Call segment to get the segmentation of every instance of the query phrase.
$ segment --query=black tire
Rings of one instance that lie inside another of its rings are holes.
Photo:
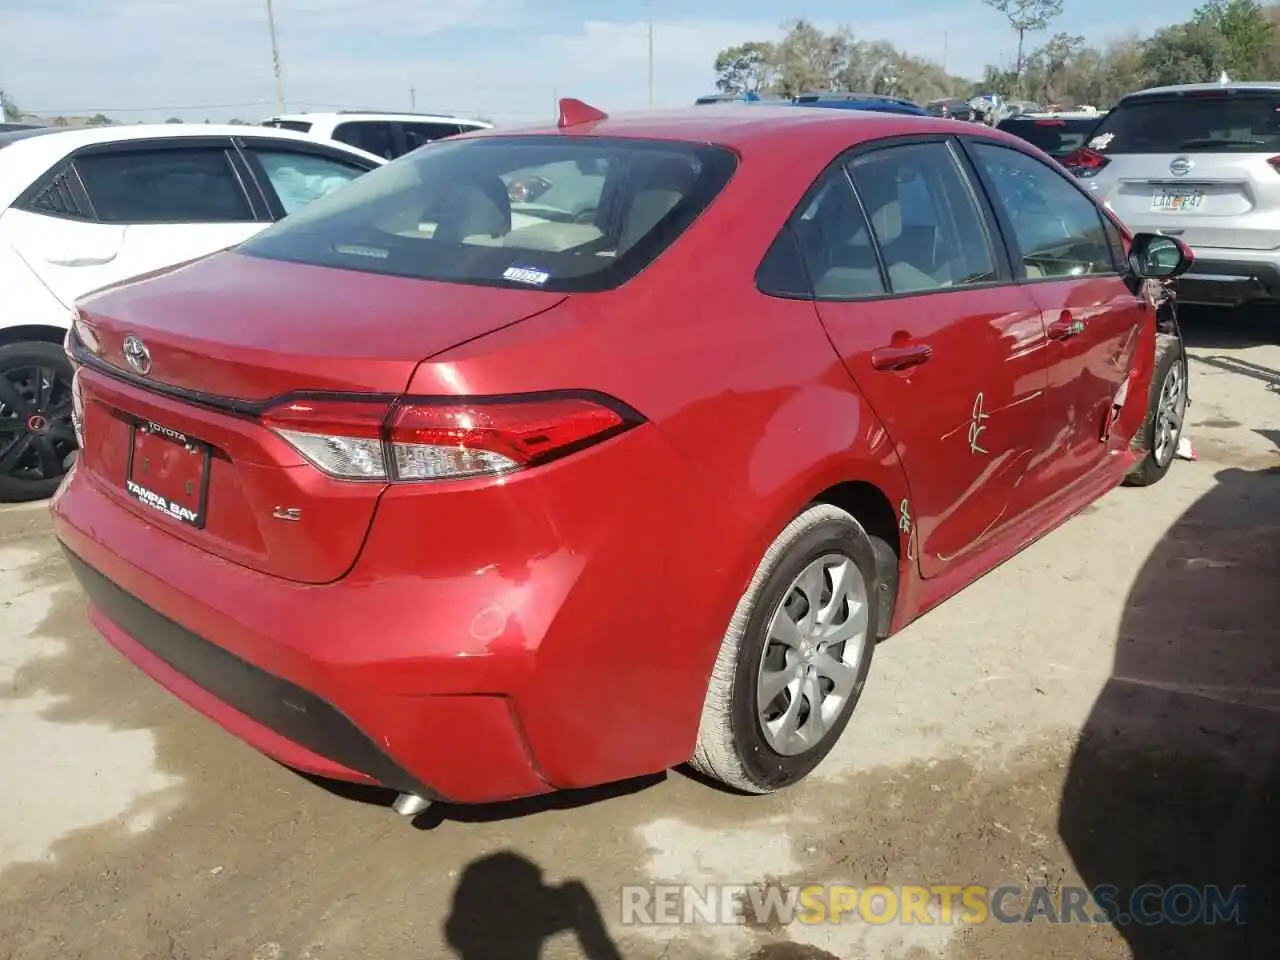
[[[1173,334],[1157,334],[1155,364],[1144,422],[1132,441],[1132,449],[1140,453],[1141,458],[1131,469],[1123,481],[1125,486],[1144,487],[1158,483],[1169,471],[1175,458],[1184,423],[1188,397],[1188,387],[1183,361],[1183,345],[1181,339]],[[1181,382],[1177,424],[1165,455],[1157,457],[1157,436],[1159,428],[1159,409],[1162,395],[1172,378],[1178,378]]]
[[[73,369],[62,347],[53,343],[33,341],[15,343],[0,347],[0,502],[28,502],[48,498],[55,492],[66,472],[63,465],[77,445],[71,418]]]
[[[882,602],[884,574],[877,576],[877,558],[894,555],[891,547],[868,534],[851,514],[828,504],[814,504],[791,522],[771,544],[737,607],[723,639],[709,683],[691,767],[698,772],[742,793],[767,794],[792,785],[806,777],[827,756],[849,722],[866,680],[884,612],[890,605]],[[757,690],[771,619],[786,600],[796,578],[815,560],[836,553],[852,561],[863,579],[868,600],[866,633],[853,666],[854,686],[840,713],[817,742],[799,754],[784,755],[773,748],[761,727]]]

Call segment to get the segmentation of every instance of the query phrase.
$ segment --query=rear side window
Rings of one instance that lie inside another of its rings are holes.
[[[1088,147],[1106,154],[1159,154],[1201,151],[1216,152],[1280,152],[1280,94],[1261,95],[1210,91],[1169,97],[1143,97],[1122,102],[1106,116],[1089,138]]]
[[[241,253],[296,262],[423,279],[573,292],[607,289],[626,281],[677,239],[726,184],[736,165],[736,155],[720,147],[627,139],[542,137],[531,136],[438,141],[368,174],[280,222],[240,249]]]
[[[94,153],[77,157],[74,164],[99,220],[115,224],[220,223],[252,221],[256,218],[225,150],[213,148],[184,148]]]
[[[413,150],[429,142],[458,134],[461,130],[458,124],[432,123],[403,123],[402,128],[404,132],[407,150]]]
[[[388,122],[355,121],[339,124],[334,130],[333,135],[334,139],[388,160],[396,157],[396,152],[392,124]]]

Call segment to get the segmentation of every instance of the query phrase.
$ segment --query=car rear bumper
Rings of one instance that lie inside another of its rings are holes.
[[[1225,257],[1195,250],[1196,258],[1190,270],[1178,279],[1177,294],[1179,302],[1198,304],[1230,306],[1265,300],[1280,300],[1280,263],[1269,259],[1241,259],[1236,256]]]
[[[288,766],[326,777],[380,784],[401,791],[459,803],[492,802],[627,779],[682,764],[690,755],[717,643],[741,588],[710,556],[753,535],[746,524],[678,478],[686,469],[655,430],[640,429],[546,470],[547,476],[509,479],[499,491],[449,492],[450,513],[429,510],[432,491],[410,485],[383,495],[361,556],[346,578],[320,586],[286,581],[212,556],[167,532],[168,517],[149,523],[127,510],[78,462],[52,501],[55,531],[90,602],[90,618],[111,643],[156,681],[238,737]],[[651,467],[667,482],[635,483]]]

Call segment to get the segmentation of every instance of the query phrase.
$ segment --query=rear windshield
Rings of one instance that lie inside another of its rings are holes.
[[[293,262],[423,279],[573,292],[608,289],[628,280],[673,242],[722,189],[736,166],[736,155],[722,147],[625,139],[525,136],[436,141],[362,177],[284,219],[238,248],[244,254]]]
[[[1046,118],[1042,119],[1009,119],[998,124],[998,128],[1013,134],[1030,143],[1054,157],[1064,156],[1083,146],[1093,130],[1099,123],[1099,119],[1068,119]]]
[[[1200,151],[1223,152],[1280,152],[1280,93],[1263,94],[1209,91],[1166,97],[1140,98],[1123,102],[1110,112],[1094,132],[1087,145],[1106,154],[1158,154]]]

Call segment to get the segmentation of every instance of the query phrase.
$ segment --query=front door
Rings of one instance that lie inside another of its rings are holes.
[[[907,474],[912,499],[904,511],[915,530],[920,570],[924,577],[934,577],[987,541],[1016,516],[1010,512],[1028,465],[1042,454],[1045,372],[1043,364],[1045,337],[1039,308],[1011,279],[1008,262],[950,138],[884,145],[858,154],[831,174],[793,224],[813,280],[820,317],[845,365],[892,440]]]
[[[1105,216],[1077,185],[1046,163],[1017,149],[975,139],[964,143],[998,208],[1015,254],[1015,270],[1040,309],[1050,340],[1047,389],[1054,416],[1048,459],[1037,468],[1028,488],[1046,497],[1093,472],[1108,457],[1112,409],[1133,366],[1142,326],[1151,317],[1140,290],[1121,275],[1119,244],[1109,236]]]

